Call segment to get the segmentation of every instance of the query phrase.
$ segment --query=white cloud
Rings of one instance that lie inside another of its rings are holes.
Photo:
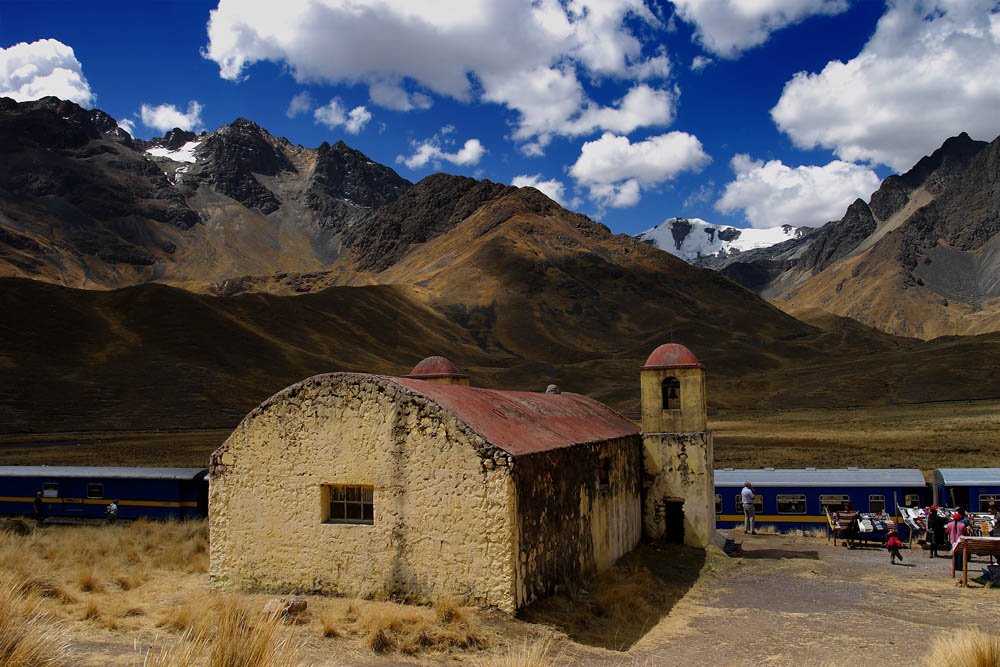
[[[315,105],[311,95],[308,91],[303,91],[292,97],[285,115],[289,118],[294,118],[302,114],[307,113],[313,109]]]
[[[583,85],[598,86],[604,80],[652,81],[670,76],[670,61],[663,48],[644,53],[638,34],[649,44],[668,29],[642,0],[391,0],[349,0],[285,0],[280,3],[252,3],[224,0],[211,12],[205,56],[219,64],[221,77],[239,81],[256,61],[285,63],[298,82],[367,83],[372,103],[395,110],[427,109],[434,94],[466,102],[484,100],[506,106],[517,113],[514,135],[528,153],[540,152],[554,135],[576,135],[597,130],[626,131],[629,127],[667,124],[673,117],[673,94],[650,87],[634,88],[620,105],[641,94],[655,106],[643,114],[634,108],[603,108],[591,100]]]
[[[166,132],[175,128],[186,130],[194,130],[200,128],[202,124],[201,113],[203,106],[198,102],[193,100],[188,103],[187,113],[179,111],[173,104],[162,104],[154,107],[146,104],[142,104],[140,112],[142,123],[161,132]]]
[[[769,228],[785,224],[817,226],[842,217],[847,207],[857,198],[867,199],[879,187],[880,181],[874,171],[861,165],[835,160],[824,166],[808,166],[790,167],[777,160],[766,162],[751,159],[747,154],[737,154],[730,162],[737,179],[727,184],[721,198],[715,204],[716,209],[726,214],[742,209],[746,218],[755,228]]]
[[[584,143],[579,158],[569,171],[579,185],[587,185],[591,199],[603,206],[626,207],[634,205],[640,200],[641,190],[668,181],[684,171],[699,171],[711,161],[698,139],[692,135],[677,131],[652,137],[632,144],[627,137],[606,133],[599,139]]]
[[[677,12],[683,20],[694,25],[696,39],[707,51],[724,58],[735,58],[743,51],[764,43],[772,33],[782,28],[798,23],[811,16],[818,15],[835,15],[848,9],[847,0],[673,0]]]
[[[358,134],[372,118],[372,114],[363,106],[358,106],[348,111],[339,98],[334,98],[325,106],[317,108],[314,112],[315,122],[323,124],[332,130],[341,126],[350,134]]]
[[[947,137],[966,131],[977,138],[992,139],[1000,129],[1000,85],[1000,17],[995,0],[894,0],[880,20],[874,34],[858,56],[845,63],[831,60],[819,74],[798,73],[786,84],[780,100],[771,112],[774,122],[801,148],[820,146],[832,149],[842,160],[880,162],[902,172],[908,169],[923,155],[934,151]]]
[[[515,176],[510,184],[517,187],[532,187],[537,189],[553,200],[565,207],[568,203],[565,197],[565,185],[560,181],[556,179],[551,179],[545,180],[541,174]]]
[[[135,123],[129,119],[121,119],[116,121],[119,127],[129,133],[130,135],[134,136]]]
[[[72,48],[54,39],[43,39],[30,43],[21,42],[5,49],[0,47],[0,96],[10,97],[19,102],[39,99],[46,96],[55,96],[88,107],[94,103],[96,98],[83,74],[82,65],[77,59]]]
[[[486,150],[478,138],[473,138],[466,141],[460,150],[449,153],[441,145],[455,143],[446,137],[454,132],[454,127],[449,125],[441,128],[439,132],[430,138],[419,142],[415,141],[411,143],[414,153],[408,157],[398,155],[395,162],[404,164],[411,169],[417,169],[425,166],[429,163],[435,164],[435,169],[443,161],[447,161],[456,165],[465,166],[478,164]]]
[[[693,58],[690,68],[694,71],[701,71],[706,67],[713,62],[712,58],[707,57],[700,55],[698,55]]]

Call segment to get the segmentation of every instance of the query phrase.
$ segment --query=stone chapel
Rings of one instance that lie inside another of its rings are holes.
[[[211,579],[216,587],[252,590],[312,591],[364,597],[396,595],[416,600],[452,594],[511,613],[550,593],[566,581],[607,568],[644,538],[680,541],[705,548],[714,522],[712,437],[706,426],[704,370],[693,354],[680,344],[658,346],[641,368],[642,428],[595,400],[550,386],[545,392],[501,391],[470,386],[469,378],[444,357],[425,358],[405,378],[348,372],[317,375],[284,389],[253,410],[211,457],[210,480]]]

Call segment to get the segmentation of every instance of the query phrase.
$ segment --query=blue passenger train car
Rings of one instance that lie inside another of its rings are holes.
[[[107,506],[113,500],[118,501],[118,518],[131,519],[142,517],[161,519],[205,516],[207,512],[207,468],[33,466],[0,466],[0,514],[33,514],[36,492],[42,492],[46,516],[71,517],[103,517]]]
[[[992,504],[1000,506],[1000,468],[945,468],[935,470],[933,474],[933,488],[935,505],[951,507],[964,507],[971,512],[986,512]]]
[[[740,494],[745,482],[750,481],[757,493],[755,505],[757,525],[774,525],[777,529],[818,528],[827,524],[825,508],[832,512],[841,509],[848,500],[856,511],[877,513],[884,510],[895,516],[897,503],[903,506],[925,506],[929,492],[921,472],[916,469],[815,469],[733,469],[715,470],[715,496],[716,526],[721,529],[742,526],[744,519]]]

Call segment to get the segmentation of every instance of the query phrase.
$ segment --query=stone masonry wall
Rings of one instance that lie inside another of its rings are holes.
[[[317,591],[363,597],[401,596],[425,601],[444,594],[464,595],[473,603],[515,611],[515,555],[514,496],[509,458],[434,404],[385,378],[351,373],[312,377],[277,394],[247,416],[212,458],[210,491],[211,577],[216,587],[256,590]],[[324,484],[358,484],[374,486],[374,526],[324,523],[329,511],[322,501]]]
[[[665,524],[656,507],[665,498],[683,498],[684,536],[686,545],[706,548],[715,525],[714,502],[714,462],[713,441],[711,431],[691,433],[643,433],[643,527],[646,537],[657,539],[664,537]]]
[[[517,457],[514,472],[518,511],[518,543],[517,607],[521,607],[553,592],[566,581],[607,568],[637,545],[642,533],[640,476],[641,472],[641,440],[637,436],[591,445],[582,445]],[[605,464],[603,459],[607,459],[608,485],[601,486],[601,471]]]

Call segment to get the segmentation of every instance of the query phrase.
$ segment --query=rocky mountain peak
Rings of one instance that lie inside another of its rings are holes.
[[[165,134],[162,138],[153,140],[153,143],[173,151],[180,149],[186,143],[197,140],[197,136],[194,132],[184,130],[180,128],[175,128]]]
[[[339,231],[351,225],[368,211],[393,201],[411,187],[412,183],[398,175],[393,169],[375,162],[362,153],[339,141],[332,148],[326,141],[317,149],[315,164],[306,192],[306,206],[317,213],[319,224],[324,228]]]

